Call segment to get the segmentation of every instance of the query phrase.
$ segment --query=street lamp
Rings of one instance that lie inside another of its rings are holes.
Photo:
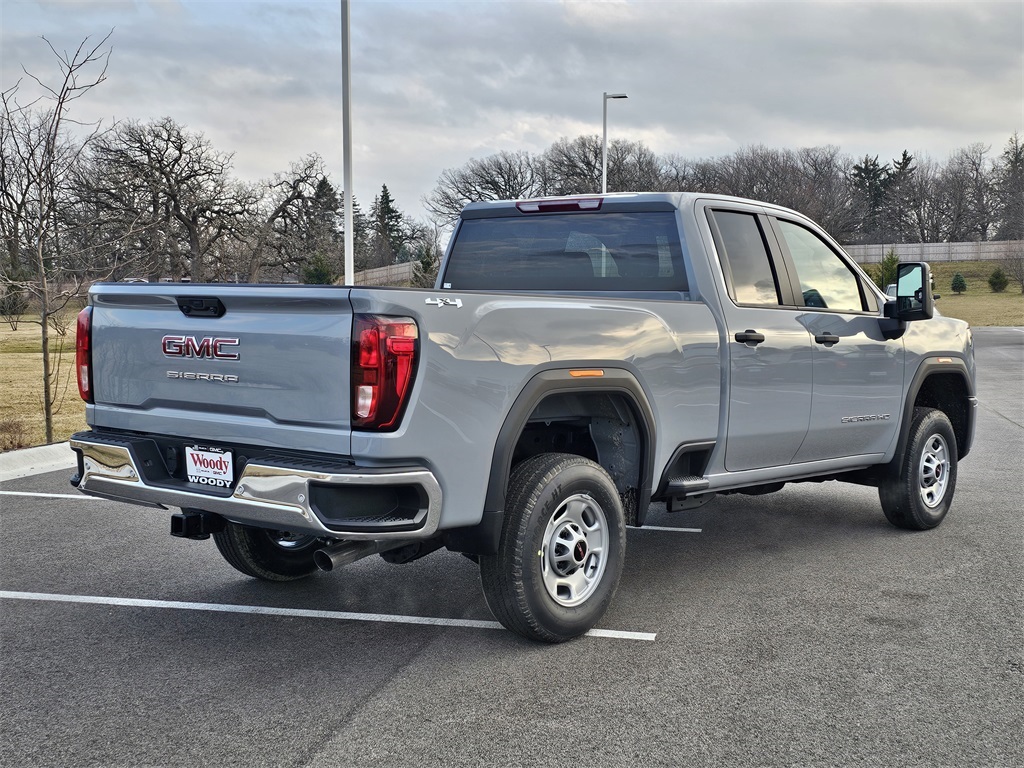
[[[627,94],[623,93],[610,94],[604,91],[603,96],[603,131],[602,154],[602,194],[607,193],[607,101],[610,99],[624,99],[628,98]]]

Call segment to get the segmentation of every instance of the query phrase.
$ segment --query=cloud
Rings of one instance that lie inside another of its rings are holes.
[[[373,2],[351,2],[355,194],[367,205],[385,182],[404,211],[422,216],[419,199],[430,192],[442,170],[503,150],[540,152],[560,137],[601,133],[601,92],[627,92],[630,99],[609,104],[609,136],[644,140],[655,152],[697,157],[721,155],[750,144],[792,148],[833,143],[852,155],[897,156],[904,148],[941,157],[978,140],[999,149],[1024,120],[1024,7],[1021,3],[821,2]],[[337,2],[68,2],[26,3],[4,0],[1,62],[4,88],[18,78],[21,63],[36,74],[54,72],[52,56],[37,37],[44,34],[58,47],[74,46],[85,33],[100,37],[115,26],[108,81],[74,106],[82,119],[171,117],[204,134],[222,151],[234,152],[236,174],[251,179],[270,176],[308,152],[319,152],[341,185],[340,17]]]

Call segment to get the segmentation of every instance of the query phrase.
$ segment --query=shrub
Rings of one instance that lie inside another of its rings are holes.
[[[338,278],[338,274],[334,270],[328,257],[323,252],[316,252],[309,260],[302,269],[302,281],[307,284],[313,284],[330,285]]]
[[[997,267],[992,273],[988,279],[988,282],[993,292],[999,293],[1004,291],[1009,283],[1009,279],[1002,269]]]
[[[21,316],[27,313],[29,306],[29,301],[23,290],[10,285],[0,289],[0,318],[7,322],[13,331],[17,330]]]
[[[899,257],[894,248],[891,248],[879,264],[874,274],[875,281],[879,288],[884,291],[888,285],[892,284],[897,282],[898,277]]]
[[[27,447],[29,443],[27,432],[24,425],[20,420],[14,419],[8,419],[4,420],[0,420],[0,452],[14,450]]]
[[[959,294],[967,291],[967,284],[962,274],[957,271],[952,280],[951,289],[954,293]]]

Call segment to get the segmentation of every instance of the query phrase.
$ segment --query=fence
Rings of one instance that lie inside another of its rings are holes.
[[[388,265],[383,267],[356,272],[354,276],[354,284],[358,285],[381,286],[387,286],[406,285],[410,283],[413,277],[415,262],[406,262],[401,264]]]
[[[975,261],[998,260],[1010,256],[1012,252],[1020,252],[1024,246],[1024,241],[1011,241],[962,242],[958,243],[917,243],[895,244],[851,245],[842,246],[860,264],[880,262],[890,250],[894,250],[901,261],[924,261],[928,262]]]

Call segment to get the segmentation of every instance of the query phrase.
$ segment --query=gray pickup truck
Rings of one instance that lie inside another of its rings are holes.
[[[723,493],[769,494],[790,482],[834,480],[877,486],[884,515],[897,527],[922,531],[939,524],[951,506],[959,462],[971,448],[977,403],[971,331],[964,321],[934,316],[927,264],[901,264],[895,299],[884,294],[823,230],[795,211],[743,199],[695,194],[642,193],[470,204],[457,223],[434,289],[196,284],[96,284],[78,321],[77,371],[90,429],[71,438],[79,467],[71,482],[86,494],[175,511],[171,518],[172,535],[213,540],[229,565],[254,578],[284,581],[335,568],[372,554],[403,564],[444,547],[478,561],[486,602],[501,624],[529,638],[558,643],[593,628],[611,601],[623,568],[627,526],[643,526],[651,501],[664,501],[670,512],[696,507]]]

